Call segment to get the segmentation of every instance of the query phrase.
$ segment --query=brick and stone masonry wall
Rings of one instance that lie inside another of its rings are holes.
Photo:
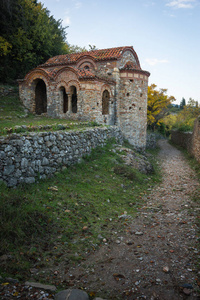
[[[50,176],[57,171],[61,170],[63,166],[68,166],[81,161],[81,157],[87,154],[90,154],[91,150],[96,147],[105,145],[107,140],[111,138],[115,138],[117,142],[122,143],[123,139],[120,129],[116,126],[110,126],[109,128],[105,127],[100,127],[79,131],[72,131],[68,132],[64,131],[52,132],[30,133],[24,134],[23,135],[15,134],[0,138],[0,180],[5,182],[9,187],[13,187],[20,183],[34,183],[37,177],[44,179]]]
[[[177,130],[172,131],[171,138],[171,139],[173,143],[182,147],[186,149],[191,155],[195,157],[195,158],[200,164],[200,115],[195,121],[193,132],[181,132]]]

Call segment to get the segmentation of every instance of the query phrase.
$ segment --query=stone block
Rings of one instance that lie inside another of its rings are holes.
[[[60,292],[55,295],[55,300],[89,300],[89,298],[86,292],[76,289],[67,289],[69,290],[64,290]]]

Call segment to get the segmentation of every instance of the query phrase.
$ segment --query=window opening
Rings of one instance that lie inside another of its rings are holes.
[[[63,113],[66,113],[68,110],[68,95],[67,95],[64,87],[61,92],[62,92],[63,104]]]
[[[102,98],[102,114],[104,115],[109,114],[109,102],[110,96],[108,91],[106,89],[103,93]]]
[[[75,86],[72,86],[71,89],[72,103],[72,113],[77,113],[77,91]]]

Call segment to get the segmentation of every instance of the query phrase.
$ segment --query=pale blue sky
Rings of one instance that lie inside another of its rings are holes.
[[[150,72],[149,84],[154,83],[160,88],[164,88],[168,89],[168,95],[173,95],[177,100],[175,102],[179,104],[183,96],[187,101],[191,97],[200,103],[200,0],[40,0],[44,5],[56,19],[63,19],[63,26],[70,26],[66,30],[68,43],[88,48],[89,44],[94,45],[99,49],[123,46],[133,46],[138,55],[140,62],[142,68]]]

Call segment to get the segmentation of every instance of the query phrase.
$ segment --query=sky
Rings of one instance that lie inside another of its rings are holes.
[[[187,103],[190,97],[200,103],[200,0],[39,0],[49,10],[56,20],[61,19],[63,27],[68,26],[66,29],[68,43],[89,49],[89,45],[94,45],[99,49],[101,49],[124,46],[133,46],[139,58],[142,69],[150,72],[149,84],[156,84],[158,89],[167,89],[167,95],[176,97],[175,104],[179,104],[184,96]]]

